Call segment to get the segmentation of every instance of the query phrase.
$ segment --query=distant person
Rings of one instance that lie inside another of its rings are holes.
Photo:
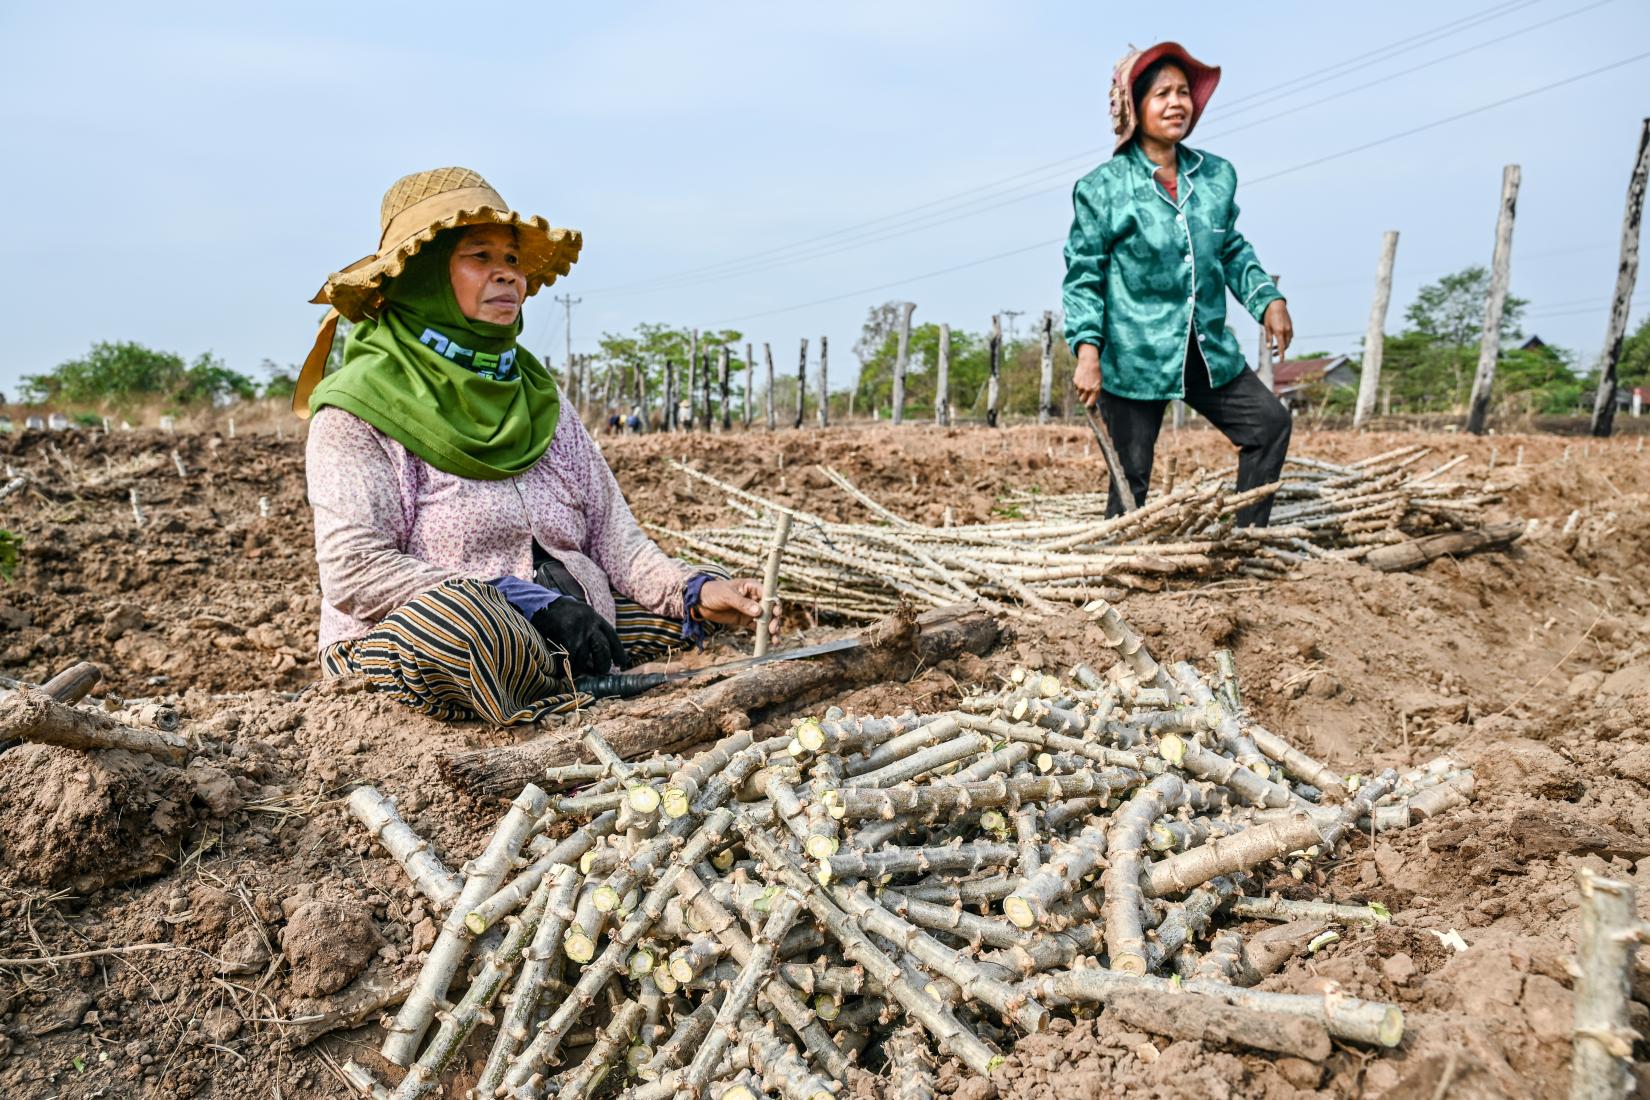
[[[1248,367],[1225,321],[1228,290],[1261,325],[1278,362],[1292,341],[1292,324],[1285,300],[1237,226],[1236,173],[1228,161],[1184,145],[1219,82],[1220,69],[1200,63],[1174,42],[1126,54],[1114,71],[1109,104],[1116,141],[1114,155],[1075,184],[1063,290],[1066,340],[1077,356],[1074,387],[1085,406],[1098,404],[1137,503],[1145,502],[1156,443],[1168,401],[1181,398],[1240,447],[1237,483],[1239,491],[1279,480],[1291,435],[1291,414]],[[1238,511],[1237,524],[1265,526],[1271,513],[1271,498]],[[1121,493],[1112,485],[1106,514],[1122,513]]]
[[[627,422],[627,428],[633,434],[641,434],[643,429],[643,422],[641,417],[638,412],[632,411]]]
[[[760,581],[726,579],[666,556],[639,528],[600,452],[546,369],[518,340],[524,299],[567,272],[580,253],[581,234],[512,211],[481,176],[464,168],[445,168],[404,177],[383,198],[379,251],[330,276],[315,299],[352,322],[340,370],[320,379],[335,323],[324,325],[293,395],[294,410],[313,417],[305,456],[322,594],[319,646],[326,675],[358,673],[405,704],[442,719],[479,717],[500,725],[524,723],[579,703],[568,676],[608,673],[700,638],[711,624],[750,627],[759,611]]]

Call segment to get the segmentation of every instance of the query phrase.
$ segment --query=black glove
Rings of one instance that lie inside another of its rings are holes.
[[[529,618],[530,622],[551,645],[566,652],[575,677],[588,674],[606,674],[614,664],[623,666],[626,662],[623,646],[614,627],[589,605],[565,593]]]

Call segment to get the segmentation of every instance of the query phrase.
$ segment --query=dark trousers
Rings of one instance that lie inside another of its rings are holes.
[[[1278,480],[1286,458],[1293,420],[1286,406],[1262,383],[1254,371],[1245,369],[1232,381],[1218,388],[1210,388],[1208,370],[1194,343],[1188,353],[1184,381],[1185,402],[1219,429],[1240,451],[1236,488],[1241,491]],[[1145,504],[1153,463],[1155,444],[1163,422],[1167,400],[1133,400],[1101,391],[1100,412],[1109,431],[1137,504]],[[1235,517],[1238,526],[1267,526],[1273,502],[1270,498],[1240,510]],[[1113,484],[1108,497],[1107,517],[1123,514],[1121,496]]]

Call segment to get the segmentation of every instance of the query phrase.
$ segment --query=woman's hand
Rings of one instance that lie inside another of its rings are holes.
[[[1094,344],[1079,344],[1077,351],[1077,364],[1073,378],[1074,387],[1081,402],[1085,407],[1092,407],[1098,399],[1101,389],[1102,379],[1099,350]]]
[[[1267,344],[1272,348],[1273,362],[1282,362],[1292,341],[1293,331],[1292,321],[1284,299],[1277,299],[1268,305],[1263,315],[1263,323]]]
[[[712,579],[704,583],[700,590],[697,610],[701,618],[712,623],[744,629],[753,628],[761,611],[762,584],[759,580],[748,578],[736,578],[731,580]],[[773,622],[776,627],[780,618],[777,603],[774,612]]]

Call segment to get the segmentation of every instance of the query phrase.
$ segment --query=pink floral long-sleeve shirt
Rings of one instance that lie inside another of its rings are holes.
[[[308,494],[313,511],[322,600],[319,648],[362,636],[393,610],[450,578],[533,577],[533,542],[557,558],[582,586],[592,606],[611,622],[615,616],[613,590],[660,614],[681,618],[685,585],[696,571],[667,555],[639,528],[611,471],[579,417],[564,404],[554,439],[542,458],[522,476],[498,481],[466,479],[438,470],[362,419],[332,406],[317,411],[311,422],[306,454]]]

